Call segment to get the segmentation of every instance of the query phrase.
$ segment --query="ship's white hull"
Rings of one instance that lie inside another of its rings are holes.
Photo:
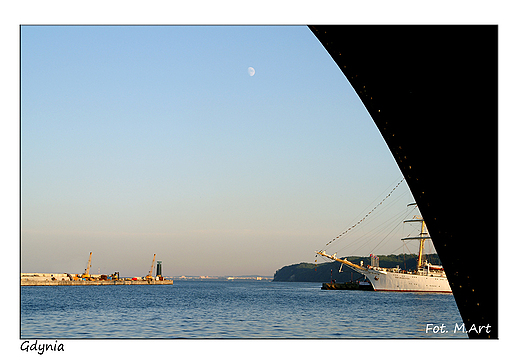
[[[423,292],[446,293],[453,293],[445,276],[436,276],[401,273],[368,269],[365,271],[356,270],[366,276],[370,281],[375,291],[411,292]]]

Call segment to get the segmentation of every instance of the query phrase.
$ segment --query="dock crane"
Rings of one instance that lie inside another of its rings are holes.
[[[91,262],[92,252],[90,252],[88,263],[84,273],[81,277],[84,278],[90,278],[90,274]]]
[[[152,273],[153,271],[155,260],[156,254],[154,254],[152,263],[151,268],[147,276],[146,275],[146,279],[153,279]]]

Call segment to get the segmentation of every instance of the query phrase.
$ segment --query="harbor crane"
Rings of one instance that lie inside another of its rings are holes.
[[[153,276],[152,276],[155,260],[156,254],[154,254],[152,263],[151,268],[147,276],[146,275],[146,279],[153,279]]]
[[[81,277],[84,278],[90,278],[90,274],[91,262],[92,252],[90,252],[88,263],[84,273]]]

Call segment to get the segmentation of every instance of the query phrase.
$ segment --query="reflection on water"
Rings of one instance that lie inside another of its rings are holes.
[[[429,294],[322,290],[319,283],[283,283],[251,281],[180,281],[168,286],[61,286],[21,287],[21,338],[27,339],[46,338],[54,339],[75,338],[439,338],[467,338],[463,332],[453,333],[454,325],[462,322],[452,294]],[[448,333],[425,333],[428,323],[447,326]]]

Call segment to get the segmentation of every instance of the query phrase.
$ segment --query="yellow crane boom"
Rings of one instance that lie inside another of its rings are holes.
[[[89,272],[90,274],[91,262],[92,252],[90,252],[89,258],[88,262],[87,267],[85,270],[85,272],[82,276],[83,278],[87,278],[91,276],[90,275]]]
[[[155,261],[156,254],[154,254],[152,263],[150,271],[146,277],[148,279],[153,278],[152,275],[153,270]]]

